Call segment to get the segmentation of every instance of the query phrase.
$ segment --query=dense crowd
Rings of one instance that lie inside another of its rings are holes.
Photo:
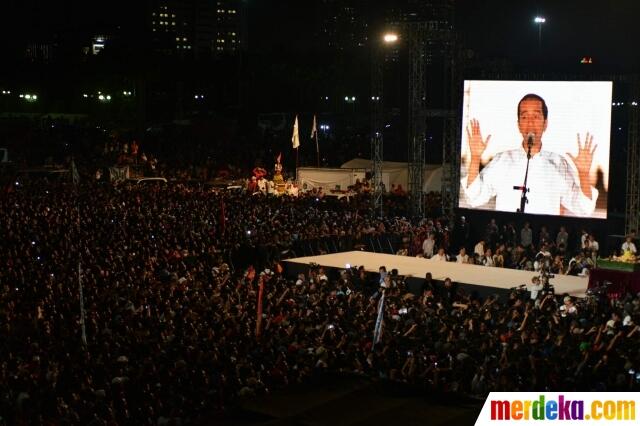
[[[396,235],[397,249],[428,258],[423,242],[432,234],[434,251],[456,254],[466,227],[433,218],[413,222],[399,217],[372,219],[367,198],[271,197],[181,185],[143,187],[90,182],[76,187],[65,183],[47,184],[26,182],[0,197],[1,235],[0,306],[0,424],[44,424],[56,422],[91,424],[197,424],[245,398],[264,394],[329,371],[403,382],[432,391],[457,392],[481,396],[493,390],[639,390],[640,297],[628,294],[612,302],[599,292],[581,300],[540,292],[535,300],[528,291],[515,291],[506,299],[466,293],[455,283],[426,280],[419,292],[409,292],[403,276],[349,269],[335,276],[313,264],[295,279],[287,278],[279,260],[296,254],[301,242],[337,237],[341,249],[366,248],[367,237]],[[514,245],[497,233],[488,233],[481,248],[505,253],[504,266],[517,267],[537,262],[535,255],[514,263],[512,252],[555,251],[561,245],[544,239],[525,246],[522,237]],[[379,341],[374,343],[374,329],[383,293],[384,319]],[[257,304],[260,282],[264,285],[262,317],[257,321]],[[403,200],[388,198],[390,207]]]

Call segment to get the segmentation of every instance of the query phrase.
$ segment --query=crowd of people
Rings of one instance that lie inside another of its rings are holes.
[[[314,264],[296,278],[289,278],[280,260],[294,255],[298,242],[337,236],[344,244],[337,249],[365,248],[364,240],[370,235],[398,235],[398,245],[410,255],[430,256],[429,235],[437,257],[439,249],[445,258],[465,239],[465,226],[437,219],[413,221],[397,217],[372,219],[367,198],[270,197],[177,184],[158,186],[115,185],[87,180],[75,187],[69,183],[23,183],[0,197],[1,232],[0,313],[0,424],[46,424],[54,421],[87,424],[197,424],[246,398],[262,395],[329,371],[401,382],[427,390],[483,396],[493,390],[639,390],[640,372],[640,296],[628,294],[613,302],[600,293],[580,301],[542,291],[532,300],[532,293],[515,291],[506,299],[467,293],[454,282],[436,283],[428,277],[419,292],[408,291],[404,276],[350,269],[335,275]],[[482,244],[484,260],[502,252],[504,266],[520,267],[519,252],[559,249],[567,240],[560,231],[555,239],[541,237],[534,250],[522,231],[516,245],[509,243],[514,232],[495,232],[494,223]],[[384,311],[379,341],[373,338],[380,305]],[[258,300],[261,283],[264,291],[258,319]],[[385,201],[391,206],[403,200],[392,198]]]
[[[406,238],[404,246],[397,251],[398,255],[413,255],[437,261],[453,261],[458,263],[482,265],[492,267],[502,267],[533,271],[540,271],[543,266],[548,267],[553,274],[587,275],[591,268],[595,267],[599,253],[599,245],[594,235],[584,230],[580,230],[579,239],[573,246],[569,240],[569,234],[564,226],[560,227],[556,235],[552,237],[546,226],[541,227],[538,237],[534,240],[533,233],[529,223],[525,222],[522,229],[517,231],[513,222],[499,227],[493,218],[487,226],[484,235],[471,247],[468,242],[470,237],[465,217],[461,216],[459,223],[452,233],[444,232],[429,221],[425,227],[418,228],[413,246]]]

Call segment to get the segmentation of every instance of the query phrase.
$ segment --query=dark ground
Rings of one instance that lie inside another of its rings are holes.
[[[289,388],[269,395],[248,400],[222,417],[218,416],[211,423],[226,425],[253,425],[304,426],[329,425],[333,426],[414,425],[436,425],[458,426],[473,425],[483,405],[483,401],[448,395],[435,395],[403,385],[357,377],[332,377],[324,378],[318,382]]]

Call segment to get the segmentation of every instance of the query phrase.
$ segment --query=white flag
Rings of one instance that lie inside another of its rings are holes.
[[[311,136],[309,137],[314,138],[317,134],[317,129],[316,116],[314,115],[313,119],[313,123],[311,131]]]
[[[298,118],[296,114],[294,125],[293,127],[292,144],[294,149],[298,148],[300,145],[299,137],[298,124]]]

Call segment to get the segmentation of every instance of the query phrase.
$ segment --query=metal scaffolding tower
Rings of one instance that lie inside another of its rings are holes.
[[[412,22],[407,24],[409,55],[409,94],[408,117],[408,182],[412,217],[423,217],[423,192],[422,188],[424,175],[426,119],[427,114],[426,105],[426,77],[425,68],[426,56],[425,45],[427,34],[427,22]]]
[[[443,214],[453,220],[454,214],[454,210],[457,206],[459,193],[460,155],[460,145],[459,124],[457,115],[458,107],[458,96],[461,85],[461,78],[457,64],[457,47],[454,40],[450,40],[449,49],[447,53],[447,60],[445,64],[445,83],[444,88],[448,111],[444,121],[442,155],[442,163],[443,171],[441,185],[441,206]]]
[[[371,150],[373,191],[372,200],[372,212],[373,216],[383,217],[383,196],[384,190],[382,178],[383,148],[383,123],[384,119],[383,102],[383,75],[384,55],[380,47],[373,46],[372,51],[371,90]]]
[[[627,103],[629,106],[629,116],[627,150],[628,159],[627,166],[626,204],[625,225],[625,230],[627,234],[632,230],[638,230],[640,223],[640,136],[639,132],[640,122],[640,108],[637,104],[640,99],[640,77],[636,75],[630,78],[630,99]]]

